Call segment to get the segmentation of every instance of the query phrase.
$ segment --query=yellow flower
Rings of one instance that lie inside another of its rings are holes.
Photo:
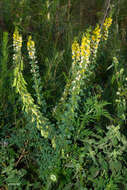
[[[72,45],[72,59],[75,60],[79,61],[80,59],[80,47],[77,41],[75,40]]]
[[[100,25],[97,25],[95,29],[93,31],[93,35],[95,38],[96,39],[100,39],[101,37],[101,32],[100,34],[101,30],[99,26]]]
[[[27,47],[29,55],[29,56],[31,59],[35,59],[35,42],[33,41],[31,36],[28,37]]]
[[[83,36],[80,49],[81,49],[81,53],[82,61],[86,61],[89,62],[90,50],[90,44],[89,35],[84,35],[86,36]]]
[[[103,39],[106,40],[107,40],[108,36],[108,32],[110,25],[111,27],[112,22],[112,18],[110,17],[108,18],[106,18],[104,23],[103,26]]]
[[[108,18],[106,18],[104,23],[103,26],[104,27],[110,28],[109,27],[111,26],[112,22],[112,18],[110,17]]]
[[[27,47],[30,47],[30,42],[28,40],[27,45]]]
[[[17,28],[16,28],[13,34],[13,43],[14,51],[16,52],[20,52],[21,51],[22,43],[22,37],[19,33]],[[14,58],[15,60],[15,55]]]
[[[91,51],[94,59],[94,57],[96,57],[97,50],[99,45],[99,43],[101,39],[101,30],[98,24],[94,30],[93,30],[91,38]]]

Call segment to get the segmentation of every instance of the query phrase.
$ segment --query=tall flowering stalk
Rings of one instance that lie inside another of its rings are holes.
[[[80,61],[80,46],[78,42],[76,41],[78,40],[75,40],[72,45],[72,59],[75,64],[77,61]]]
[[[112,23],[112,19],[113,18],[109,17],[107,18],[106,18],[101,31],[101,29],[98,24],[94,30],[93,30],[91,38],[91,60],[94,61],[95,61],[97,55],[97,51],[99,46],[99,44],[102,38],[105,42],[108,38],[109,28],[110,27]]]
[[[22,37],[19,33],[17,29],[16,29],[13,35],[13,46],[14,50],[13,59],[15,68],[14,71],[14,76],[13,87],[15,87],[17,92],[18,94],[19,92],[23,105],[23,109],[31,118],[32,122],[34,122],[39,130],[41,131],[41,135],[46,138],[47,138],[49,134],[50,124],[49,120],[41,114],[40,109],[39,111],[39,106],[34,103],[34,100],[31,95],[28,91],[26,85],[27,85],[26,81],[25,81],[22,73],[23,69],[23,60],[21,55],[22,41]],[[32,58],[34,58],[34,54],[31,54]]]
[[[111,26],[112,22],[112,18],[110,17],[108,18],[106,18],[104,24],[103,25],[102,32],[102,36],[104,40],[107,40],[108,39],[109,27]]]
[[[85,65],[87,62],[87,64],[91,61],[89,60],[90,54],[90,37],[88,33],[87,35],[85,35],[83,36],[80,49],[81,49],[81,63],[84,63],[85,61]]]
[[[93,30],[91,38],[91,49],[92,57],[92,61],[96,58],[97,52],[101,38],[101,30],[98,24],[94,30]]]
[[[21,55],[22,41],[22,37],[19,33],[16,27],[14,34],[13,32],[13,47],[14,51],[13,58],[14,62],[16,62],[16,63],[21,60]]]
[[[29,56],[31,60],[35,61],[35,57],[36,59],[35,54],[35,42],[33,41],[31,36],[28,37],[27,47]]]
[[[31,71],[33,78],[34,85],[33,86],[35,90],[36,94],[35,92],[37,99],[37,101],[38,105],[42,106],[42,109],[44,113],[46,110],[46,103],[43,96],[42,92],[41,79],[39,72],[38,62],[37,63],[35,52],[36,54],[35,46],[35,42],[33,41],[31,36],[29,36],[27,44],[27,48],[30,60],[31,68],[32,68]]]
[[[79,95],[82,90],[82,86],[84,86],[86,80],[88,81],[91,75],[94,71],[95,66],[96,66],[95,62],[96,62],[97,53],[102,36],[103,37],[105,41],[108,38],[104,38],[110,26],[112,21],[111,18],[107,18],[104,23],[103,30],[102,32],[101,29],[99,25],[97,25],[95,29],[92,31],[91,36],[88,31],[87,33],[83,35],[81,42],[81,46],[76,39],[73,43],[72,46],[72,60],[71,77],[70,82],[66,84],[65,89],[62,96],[60,100],[60,104],[58,104],[55,108],[55,115],[59,115],[57,111],[62,111],[60,112],[64,114],[62,115],[61,113],[61,117],[59,117],[60,120],[64,120],[65,116],[66,115],[70,121],[73,120],[75,113],[76,115],[75,110],[78,106],[78,102],[80,99],[80,95]],[[64,109],[61,108],[64,107]]]
[[[80,89],[80,87],[82,83],[85,76],[84,73],[88,70],[88,66],[90,62],[90,53],[91,55],[90,48],[90,36],[87,32],[82,38],[81,45],[78,44],[78,46],[76,45],[78,47],[80,48],[76,49],[75,47],[75,41],[72,45],[72,55],[78,55],[78,58],[77,59],[72,57],[72,67],[76,69],[72,70],[73,73],[71,74],[73,75],[72,88],[70,94],[75,92],[74,91],[76,90],[79,95],[78,88]],[[78,60],[78,62],[75,61]]]
[[[87,33],[83,36],[82,40],[81,45],[75,39],[72,45],[72,62],[71,77],[70,81],[66,85],[63,93],[58,105],[55,107],[54,112],[58,115],[59,115],[58,113],[61,109],[61,112],[65,111],[67,104],[66,106],[66,102],[71,102],[72,106],[71,107],[72,112],[74,112],[75,108],[73,107],[77,107],[77,103],[76,105],[77,100],[75,98],[77,94],[77,98],[79,98],[78,96],[80,92],[81,85],[85,76],[84,73],[88,70],[88,66],[90,62],[90,53],[91,55],[90,48],[90,37],[89,33]],[[68,99],[69,96],[69,101]]]
[[[68,92],[68,97],[66,101],[64,107],[65,107],[64,111],[63,109],[60,116],[58,119],[58,123],[60,127],[61,130],[65,130],[65,133],[68,139],[71,135],[71,130],[74,130],[74,125],[75,117],[77,117],[77,112],[76,110],[78,109],[80,98],[80,94],[82,90],[82,87],[84,84],[85,79],[87,74],[84,73],[88,73],[89,69],[90,57],[91,52],[90,51],[90,37],[89,33],[86,33],[82,38],[82,39],[81,45],[76,41],[76,39],[72,45],[72,61],[71,80],[70,86]]]
[[[13,86],[15,86],[17,91],[21,91],[20,90],[18,87],[18,83],[17,83],[19,80],[19,78],[22,78],[22,73],[20,71],[20,67],[22,72],[23,68],[23,61],[21,55],[22,41],[22,37],[19,33],[17,28],[16,28],[14,33],[13,34],[13,51],[14,49],[13,57],[14,67],[15,65],[14,73],[14,77]],[[26,84],[24,80],[23,78],[23,82]]]
[[[69,82],[66,83],[63,93],[58,103],[53,110],[53,116],[54,114],[57,118],[61,115],[60,112],[64,112],[66,106],[66,102],[68,98],[69,93],[73,79],[73,77],[71,77],[69,81]],[[76,41],[78,40],[75,40],[72,45],[72,58],[73,62],[71,70],[71,73],[76,73],[76,69],[77,65],[76,67],[77,62],[80,62],[80,46],[78,42]]]

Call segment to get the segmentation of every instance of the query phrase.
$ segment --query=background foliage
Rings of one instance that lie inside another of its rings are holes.
[[[98,51],[96,59],[92,62],[93,66],[91,75],[86,78],[81,85],[82,90],[77,98],[73,95],[69,91],[72,80],[74,76],[72,69],[72,44],[75,38],[80,43],[83,33],[92,31],[97,23],[102,24],[108,1],[98,0],[56,0],[52,1],[48,0],[24,0],[18,1],[2,0],[0,3],[0,187],[2,190],[21,189],[36,189],[53,190],[51,189],[66,190],[75,189],[86,190],[94,189],[99,190],[104,189],[106,190],[127,189],[127,135],[126,124],[127,74],[126,67],[127,36],[126,31],[127,15],[126,11],[127,5],[126,0],[110,1],[110,6],[107,12],[107,16],[112,16],[113,22],[110,29],[107,42],[101,42]],[[13,43],[13,36],[16,26],[23,38],[23,43],[21,51],[24,68],[22,72],[27,85],[28,92],[36,105],[39,105],[36,90],[38,88],[34,86],[35,76],[31,70],[34,66],[30,59],[27,49],[28,36],[31,35],[35,43],[37,66],[36,70],[38,85],[40,91],[42,104],[40,105],[38,113],[43,113],[43,118],[51,127],[50,138],[45,138],[41,134],[37,127],[36,119],[31,122],[31,114],[24,112],[22,99],[12,86],[14,79],[14,72],[16,65],[13,59],[14,52]],[[65,88],[70,93],[63,102],[59,101],[63,94]],[[67,100],[70,98],[73,102],[79,102],[71,107]],[[59,109],[54,112],[54,107],[58,105]],[[70,111],[72,107],[76,109],[74,112]]]

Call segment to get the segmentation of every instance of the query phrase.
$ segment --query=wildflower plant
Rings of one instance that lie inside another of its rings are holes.
[[[27,44],[27,48],[30,60],[31,68],[31,72],[33,77],[33,81],[34,83],[33,88],[34,88],[36,93],[37,103],[41,108],[42,112],[44,112],[45,114],[46,108],[46,104],[45,100],[43,96],[42,90],[41,79],[39,72],[39,69],[37,59],[35,54],[36,54],[35,46],[35,42],[33,41],[31,36],[29,36]]]
[[[107,0],[105,6],[105,10],[104,17],[108,14],[115,18],[115,24],[112,29],[112,34],[109,33],[112,22],[112,18],[106,18],[102,24],[89,28],[82,34],[72,40],[74,34],[78,32],[81,28],[73,27],[73,19],[70,14],[76,14],[73,8],[78,5],[75,1],[61,1],[57,0],[53,1],[48,0],[42,1],[24,0],[16,1],[12,4],[9,0],[1,0],[0,5],[4,9],[0,15],[0,21],[1,25],[0,34],[0,99],[1,99],[0,112],[0,189],[37,189],[52,190],[83,189],[87,190],[92,189],[98,190],[104,189],[106,190],[127,189],[127,133],[126,129],[127,103],[127,78],[126,65],[122,39],[125,43],[126,34],[125,30],[126,18],[121,20],[119,16],[123,10],[119,2]],[[12,40],[11,32],[14,25],[19,26],[20,30],[16,27]],[[102,12],[95,11],[97,18],[101,20]],[[80,18],[81,18],[80,27],[84,13],[82,8]],[[96,6],[100,8],[104,1],[102,1]],[[125,9],[125,3],[121,4]],[[115,52],[120,53],[116,57]],[[91,18],[86,21],[91,22]],[[13,83],[13,88],[9,87]]]
[[[56,156],[61,156],[64,160],[70,150],[70,146],[67,146],[72,143],[73,133],[75,131],[76,123],[78,119],[80,107],[80,104],[82,100],[82,96],[87,97],[84,93],[84,89],[86,90],[90,87],[92,83],[90,82],[91,76],[94,72],[93,66],[94,64],[93,60],[96,58],[99,45],[101,38],[101,30],[99,25],[93,30],[92,34],[88,31],[82,36],[81,43],[75,39],[72,45],[72,66],[70,70],[69,76],[70,76],[66,85],[62,96],[61,96],[60,100],[53,110],[53,115],[52,112],[50,120],[47,116],[47,111],[45,108],[47,107],[46,102],[43,96],[42,86],[36,54],[35,42],[33,41],[31,36],[28,37],[27,47],[31,68],[31,72],[34,85],[33,86],[36,96],[35,101],[34,99],[27,89],[27,84],[23,76],[23,59],[21,50],[22,46],[22,37],[19,33],[17,28],[13,35],[13,42],[14,52],[13,56],[14,66],[14,77],[13,86],[20,95],[23,105],[23,109],[28,116],[31,120],[31,124],[34,124],[40,131],[42,137],[49,140],[51,149],[54,149]],[[51,181],[57,182],[58,180],[56,177],[58,172],[52,172],[50,167],[50,177]],[[80,166],[76,166],[76,171],[80,173]],[[103,114],[101,113],[98,118]]]
[[[99,48],[99,44],[102,38],[108,30],[111,25],[112,21],[112,19],[111,18],[107,18],[105,21],[104,26],[102,32],[100,27],[98,24],[96,27],[91,33],[88,31],[82,36],[81,45],[80,44],[75,38],[74,42],[72,44],[72,66],[70,74],[71,76],[69,81],[66,85],[62,96],[59,103],[56,106],[54,110],[56,116],[58,112],[62,111],[61,106],[62,102],[64,105],[64,110],[65,112],[66,102],[70,101],[71,107],[73,111],[71,112],[75,112],[73,108],[75,106],[76,109],[77,105],[78,100],[79,102],[80,97],[79,95],[82,90],[81,85],[83,86],[83,85],[87,83],[86,81],[88,81],[94,72],[96,64],[95,65],[96,61],[97,52]],[[68,96],[70,100],[66,101]],[[104,38],[104,40],[107,40],[107,38]],[[73,103],[72,101],[73,99]]]
[[[23,69],[23,59],[21,54],[22,42],[22,37],[19,33],[17,27],[13,35],[13,44],[14,50],[13,59],[15,68],[14,71],[14,76],[13,87],[15,87],[18,94],[19,92],[21,99],[23,103],[23,109],[31,118],[32,122],[35,122],[35,124],[40,131],[41,131],[41,135],[45,137],[46,138],[48,137],[48,133],[49,125],[50,125],[48,119],[42,115],[42,114],[39,109],[39,106],[34,103],[34,100],[31,95],[28,91],[26,86],[27,84],[24,78],[22,73]],[[35,58],[33,48],[32,50],[32,45],[35,43],[30,43],[32,44],[29,49],[29,54],[33,60]]]
[[[101,30],[99,26],[98,24],[97,26],[93,31],[91,36],[89,32],[86,32],[83,36],[81,41],[81,45],[75,40],[72,45],[72,65],[70,83],[66,85],[63,95],[61,98],[62,102],[66,100],[64,107],[63,114],[62,112],[58,120],[67,123],[64,125],[66,125],[70,126],[70,122],[75,119],[74,118],[76,113],[75,110],[78,109],[78,104],[80,100],[80,94],[82,91],[82,87],[89,78],[91,74],[91,67],[90,58],[94,59],[96,57],[97,51],[101,37]],[[44,124],[46,123],[48,119],[43,116],[39,109],[39,106],[42,106],[42,111],[44,114],[44,109],[46,105],[45,101],[42,95],[42,90],[41,81],[39,73],[39,68],[37,64],[37,61],[35,53],[35,44],[30,35],[27,43],[27,47],[30,60],[31,68],[32,66],[31,72],[33,77],[34,85],[35,93],[36,91],[37,103],[38,105],[34,104],[34,100],[28,92],[26,87],[26,83],[24,79],[21,71],[23,70],[23,60],[21,54],[22,41],[22,37],[18,32],[18,30],[15,30],[13,37],[14,54],[13,57],[14,61],[16,64],[15,72],[14,76],[15,75],[13,86],[16,86],[21,96],[24,103],[24,108],[27,112],[31,112],[32,114],[37,120],[37,127],[40,128],[41,122]],[[111,19],[105,21],[104,28],[107,31],[111,23]],[[31,101],[29,106],[27,100]],[[21,86],[21,81],[22,81],[22,88],[18,86]],[[30,111],[30,105],[33,106]],[[55,110],[57,116],[57,107]],[[24,97],[24,91],[27,96],[25,95]],[[49,128],[48,124],[46,127]],[[25,98],[28,96],[30,98]],[[17,76],[17,72],[19,72],[18,74]],[[43,131],[42,134],[43,136]]]
[[[97,55],[97,51],[99,47],[99,44],[101,40],[101,36],[102,36],[100,28],[98,24],[97,26],[93,31],[91,35],[89,34],[91,33],[87,32],[83,35],[81,42],[81,46],[78,42],[79,41],[74,40],[74,42],[72,45],[72,61],[71,78],[70,76],[71,83],[69,80],[69,89],[65,91],[64,92],[62,97],[64,101],[65,93],[66,92],[68,91],[68,95],[66,94],[67,99],[66,97],[64,104],[64,112],[61,108],[61,114],[58,114],[57,110],[59,110],[59,103],[57,108],[56,109],[56,115],[59,115],[59,118],[57,117],[59,125],[67,130],[69,138],[70,138],[71,134],[69,131],[74,130],[74,124],[73,122],[77,116],[77,111],[79,108],[79,104],[81,100],[81,94],[83,94],[83,88],[88,89],[87,83],[90,79],[92,74],[94,73],[95,63],[95,59]],[[65,88],[65,90],[67,86],[66,84]]]

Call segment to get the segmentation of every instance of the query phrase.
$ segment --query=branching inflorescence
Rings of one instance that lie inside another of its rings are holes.
[[[101,29],[98,24],[95,29],[91,32],[91,36],[89,32],[86,32],[83,36],[81,42],[81,46],[76,39],[72,44],[72,60],[71,79],[71,85],[70,83],[66,84],[63,94],[60,100],[60,104],[57,105],[55,109],[55,113],[57,116],[58,110],[60,113],[60,108],[62,113],[63,111],[61,108],[61,103],[63,103],[65,108],[66,101],[67,103],[67,104],[71,104],[71,109],[73,113],[75,112],[74,109],[75,111],[74,106],[76,109],[78,102],[77,102],[79,99],[79,94],[81,90],[81,85],[86,82],[84,81],[85,77],[88,81],[90,73],[93,72],[93,67],[92,65],[93,63],[95,68],[95,65],[97,53],[101,39],[107,40],[108,36],[108,32],[110,25],[111,27],[112,20],[110,17],[105,20],[102,31],[101,30]],[[67,98],[69,95],[69,99],[68,102],[67,102]],[[69,85],[69,90],[68,88]]]
[[[34,103],[34,100],[31,95],[28,91],[26,86],[27,84],[24,78],[22,73],[23,69],[23,60],[21,55],[22,41],[22,37],[19,33],[17,29],[16,29],[13,35],[13,42],[14,52],[13,57],[15,69],[14,70],[14,76],[13,87],[15,87],[17,92],[19,93],[23,104],[23,108],[26,113],[31,117],[32,122],[35,122],[37,127],[41,132],[42,136],[46,138],[48,137],[48,132],[49,126],[50,124],[48,119],[42,115],[42,114],[39,109],[39,106]],[[30,54],[32,59],[33,57],[34,59],[34,54]]]
[[[81,46],[76,39],[72,45],[72,61],[71,76],[69,81],[66,85],[62,96],[59,103],[56,106],[54,110],[55,116],[57,119],[57,124],[60,129],[63,126],[63,128],[69,130],[73,124],[74,117],[76,117],[76,110],[78,106],[80,99],[80,95],[82,88],[86,83],[90,76],[93,71],[92,68],[93,60],[97,57],[97,52],[101,38],[107,41],[108,34],[108,30],[112,22],[112,18],[107,18],[104,23],[102,32],[98,24],[92,33],[86,32],[83,36],[81,42]],[[23,72],[23,60],[21,55],[22,41],[22,36],[19,34],[17,28],[13,35],[14,56],[13,57],[15,67],[14,74],[14,81],[13,86],[16,87],[17,92],[19,93],[23,103],[23,108],[26,113],[32,116],[32,121],[36,123],[36,125],[40,130],[43,137],[47,138],[49,135],[49,131],[52,125],[49,120],[49,119],[44,116],[44,112],[43,108],[47,106],[46,105],[43,95],[42,97],[42,92],[41,81],[35,53],[35,44],[30,35],[28,39],[27,46],[31,67],[31,72],[33,77],[34,87],[36,95],[37,100],[37,104],[34,103],[34,100],[31,95],[28,91],[26,86],[27,84],[23,77],[22,70]],[[42,106],[42,113],[40,110],[40,106]]]

